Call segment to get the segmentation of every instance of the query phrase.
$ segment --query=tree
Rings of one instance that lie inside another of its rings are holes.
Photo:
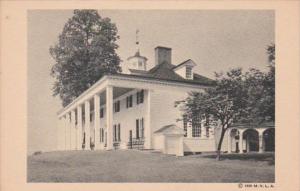
[[[63,30],[58,39],[58,43],[50,47],[50,54],[56,62],[51,69],[51,76],[55,78],[55,81],[53,87],[53,95],[55,96],[59,95],[62,101],[62,105],[66,106],[87,89],[100,79],[103,75],[116,73],[122,71],[119,65],[120,59],[116,52],[118,46],[116,42],[119,37],[117,34],[117,26],[108,18],[102,18],[96,10],[74,10],[72,19],[71,17],[64,26]]]
[[[256,69],[251,69],[245,73],[245,86],[248,90],[248,95],[247,99],[248,101],[247,105],[249,116],[247,116],[247,120],[243,120],[252,123],[258,123],[266,121],[275,121],[275,45],[273,44],[268,46],[267,50],[269,65],[268,64],[269,70],[266,74]]]
[[[200,116],[203,118],[211,118],[215,121],[218,121],[221,131],[220,139],[218,140],[217,149],[217,160],[220,160],[220,153],[225,133],[228,128],[234,123],[240,122],[245,123],[261,123],[265,121],[275,121],[275,45],[270,45],[267,50],[269,56],[270,68],[270,72],[264,73],[256,69],[251,69],[243,75],[241,68],[231,70],[225,74],[222,73],[216,74],[215,86],[211,88],[207,89],[203,92],[191,92],[186,100],[179,101],[175,104],[177,107],[179,104],[188,120],[192,121],[196,119]]]
[[[191,92],[186,100],[180,101],[175,105],[181,104],[181,108],[184,112],[188,119],[192,121],[199,116],[203,118],[212,118],[213,121],[218,121],[220,125],[221,130],[221,134],[220,139],[217,145],[217,159],[220,160],[220,153],[223,140],[226,130],[231,126],[232,122],[240,118],[245,113],[244,109],[247,103],[245,97],[247,93],[243,87],[243,78],[242,71],[239,67],[238,69],[233,69],[226,73],[225,75],[221,73],[216,75],[216,82],[215,87],[207,89],[203,92]]]

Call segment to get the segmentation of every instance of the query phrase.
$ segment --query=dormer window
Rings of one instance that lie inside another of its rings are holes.
[[[193,69],[196,65],[193,61],[189,59],[174,67],[173,70],[174,71],[179,75],[185,79],[187,79],[192,80],[193,78]]]
[[[192,77],[192,67],[188,66],[186,66],[186,79],[191,79]]]

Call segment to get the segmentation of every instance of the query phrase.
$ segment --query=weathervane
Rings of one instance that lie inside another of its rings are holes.
[[[136,32],[136,42],[137,50],[139,53],[139,35],[138,37],[139,33],[139,29],[137,29]]]

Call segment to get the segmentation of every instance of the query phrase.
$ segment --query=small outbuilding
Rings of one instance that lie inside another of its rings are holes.
[[[158,130],[154,132],[154,145],[155,149],[160,150],[165,154],[173,154],[177,156],[183,156],[184,154],[183,146],[184,130],[174,124],[170,125],[165,126]]]

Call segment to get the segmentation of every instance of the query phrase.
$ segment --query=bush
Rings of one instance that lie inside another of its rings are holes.
[[[42,151],[37,151],[32,154],[34,155],[38,155],[42,154]]]

